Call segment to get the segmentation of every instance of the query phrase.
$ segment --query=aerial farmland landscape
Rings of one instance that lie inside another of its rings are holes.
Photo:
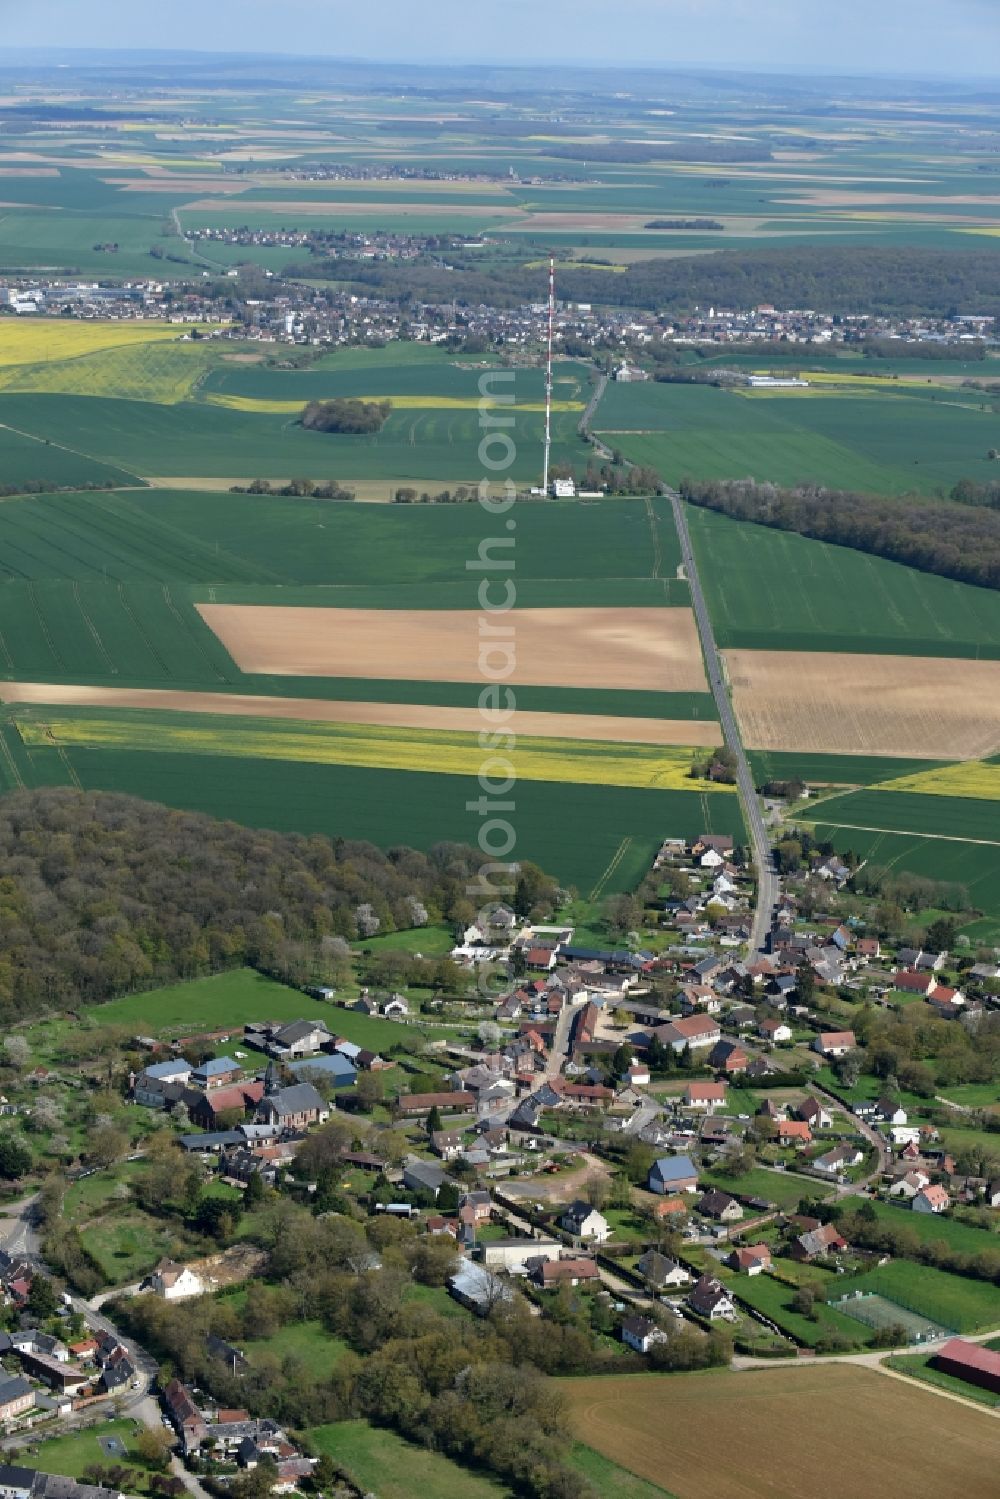
[[[116,0],[40,1],[7,20],[0,85],[0,1489],[5,1499],[890,1499],[994,1499],[1000,1485],[1000,795],[1000,111],[998,18],[983,0],[842,2],[511,3],[493,16],[447,1],[353,13],[303,0],[176,1],[167,15]]]

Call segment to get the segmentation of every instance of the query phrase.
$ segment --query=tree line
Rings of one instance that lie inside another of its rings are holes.
[[[862,256],[852,247],[805,245],[789,249],[721,250],[712,254],[640,259],[612,277],[600,268],[579,264],[559,267],[559,296],[600,306],[634,307],[675,315],[708,305],[745,309],[765,303],[781,307],[815,307],[835,315],[853,314],[945,317],[966,309],[989,315],[1000,314],[995,252],[978,250],[940,251],[923,247],[866,247]],[[411,301],[505,307],[543,299],[547,283],[543,267],[499,256],[484,262],[477,253],[448,252],[448,270],[428,258],[406,263],[370,263],[357,259],[316,257],[285,267],[285,276],[334,279],[406,305]],[[977,357],[963,348],[962,357]]]
[[[808,485],[786,488],[749,479],[716,481],[684,478],[678,487],[683,497],[693,503],[737,519],[852,548],[941,576],[989,588],[1000,588],[1000,515],[946,502],[899,498],[884,498]]]
[[[477,909],[468,896],[482,863],[478,850],[444,841],[425,853],[399,845],[386,852],[366,842],[256,830],[117,794],[48,788],[0,799],[0,1018],[8,1021],[247,964],[292,983],[329,982],[344,977],[350,941],[442,921],[467,923]],[[556,900],[556,883],[527,862],[514,871],[511,903],[525,914],[550,912]]]

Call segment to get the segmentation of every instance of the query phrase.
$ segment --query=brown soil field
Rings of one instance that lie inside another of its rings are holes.
[[[471,611],[355,609],[199,604],[198,611],[242,670],[250,673],[474,682],[497,680],[523,685],[617,688],[657,691],[706,691],[706,681],[693,613],[689,608],[585,608],[515,609],[506,614],[490,616]],[[480,640],[480,621],[494,634]]]
[[[732,650],[724,653],[738,718],[747,748],[941,759],[983,758],[1000,751],[1000,662],[850,654]]]
[[[257,695],[146,689],[125,689],[63,684],[0,682],[0,702],[22,704],[147,709],[310,722],[330,722],[477,732],[487,726],[477,708],[339,700],[280,698]],[[520,737],[560,738],[669,746],[715,746],[722,742],[720,727],[713,720],[699,721],[629,718],[600,715],[549,713],[517,710],[503,726]]]
[[[998,1431],[993,1417],[859,1365],[815,1363],[801,1367],[672,1375],[611,1376],[561,1381],[576,1436],[624,1467],[686,1499],[858,1499],[872,1493],[883,1499],[996,1499]]]

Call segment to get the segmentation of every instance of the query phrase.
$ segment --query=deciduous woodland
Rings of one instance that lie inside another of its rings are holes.
[[[1000,517],[991,511],[953,504],[900,499],[884,499],[809,485],[788,489],[752,480],[709,481],[683,479],[679,488],[685,500],[740,520],[746,520],[866,552],[949,578],[986,587],[1000,587]]]
[[[474,915],[466,891],[482,861],[474,849],[443,843],[426,855],[400,846],[385,853],[368,843],[258,831],[115,794],[87,794],[60,788],[7,796],[0,804],[0,1015],[6,1022],[55,1007],[107,999],[119,993],[247,963],[299,983],[315,973],[318,962],[335,969],[343,940]],[[544,911],[555,887],[528,864],[521,869],[515,901]]]

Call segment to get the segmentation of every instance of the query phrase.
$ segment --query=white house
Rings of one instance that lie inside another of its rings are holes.
[[[911,1206],[915,1212],[938,1214],[945,1212],[950,1207],[950,1199],[944,1188],[939,1185],[930,1185],[923,1188],[913,1197]]]
[[[162,1259],[144,1285],[167,1300],[178,1300],[201,1295],[206,1289],[204,1282],[192,1269],[166,1258]]]
[[[642,1354],[646,1354],[653,1343],[667,1341],[667,1334],[649,1318],[641,1316],[633,1316],[622,1320],[621,1331],[622,1341],[629,1347]]]
[[[611,1227],[601,1213],[584,1201],[578,1199],[566,1209],[559,1220],[560,1226],[577,1238],[600,1243],[605,1241],[611,1237]]]

